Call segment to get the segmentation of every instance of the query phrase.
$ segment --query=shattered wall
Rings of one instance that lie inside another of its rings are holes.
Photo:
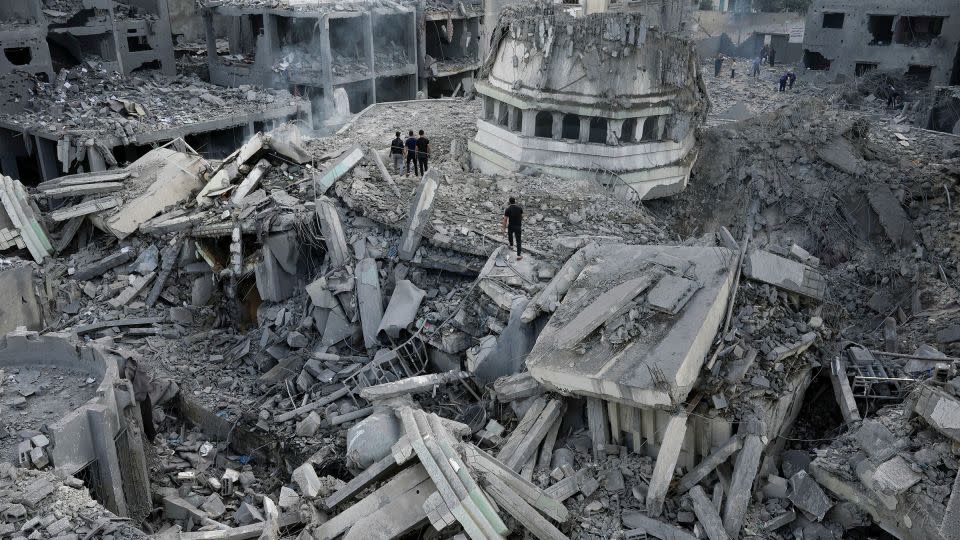
[[[803,49],[805,66],[810,69],[823,70],[850,76],[874,70],[898,72],[934,84],[957,84],[959,76],[957,64],[960,60],[960,4],[953,0],[935,0],[928,2],[905,2],[897,0],[876,0],[868,3],[846,0],[817,0],[808,11]]]
[[[657,20],[640,13],[601,13],[577,18],[548,6],[518,6],[505,10],[493,38],[493,52],[488,56],[476,88],[484,99],[484,111],[478,122],[478,135],[469,143],[473,165],[488,174],[533,168],[562,177],[577,178],[587,175],[615,185],[627,184],[638,199],[672,195],[685,187],[697,150],[695,131],[708,110],[692,41],[651,26]]]
[[[416,97],[418,82],[417,14],[415,9],[395,4],[385,8],[376,2],[362,1],[349,4],[292,4],[269,9],[259,3],[236,0],[230,3],[201,2],[206,34],[210,82],[230,87],[253,85],[289,89],[293,94],[309,98],[313,107],[315,129],[329,131],[340,127],[350,114],[357,112],[376,102],[412,99]],[[228,50],[218,50],[216,43],[219,28],[226,28]]]

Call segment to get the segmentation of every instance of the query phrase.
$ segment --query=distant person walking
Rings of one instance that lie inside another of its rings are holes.
[[[523,208],[517,203],[515,197],[510,197],[503,216],[502,225],[503,230],[507,233],[509,245],[513,248],[515,239],[516,241],[517,260],[522,260],[521,247],[521,225],[523,212]]]
[[[395,139],[391,140],[390,153],[393,161],[394,173],[398,175],[401,173],[403,165],[403,161],[405,146],[404,141],[401,137],[401,132],[397,131],[395,134]]]
[[[420,173],[418,169],[417,154],[417,139],[411,129],[405,142],[405,147],[404,151],[406,167],[406,176],[409,177],[412,162],[413,165],[414,175],[419,177]]]
[[[898,108],[903,102],[903,97],[901,93],[892,85],[888,85],[886,90],[887,96],[887,108]]]
[[[423,130],[420,130],[416,145],[417,156],[421,175],[425,174],[428,168],[428,161],[431,153],[430,142]]]
[[[715,77],[719,77],[722,68],[723,62],[723,54],[718,53],[714,59]]]
[[[768,56],[769,62],[769,64],[772,68],[775,64],[776,50],[772,47],[771,46]]]
[[[762,57],[757,55],[752,61],[752,77],[758,77],[760,73],[760,69],[762,62]]]

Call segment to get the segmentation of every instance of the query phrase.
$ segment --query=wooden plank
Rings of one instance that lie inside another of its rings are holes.
[[[496,502],[523,525],[528,531],[541,540],[564,540],[568,538],[507,485],[494,475],[489,474],[484,476],[487,490],[494,498]]]

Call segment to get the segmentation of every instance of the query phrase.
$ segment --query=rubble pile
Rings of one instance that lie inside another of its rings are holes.
[[[17,114],[0,114],[4,122],[17,126],[28,126],[33,129],[76,137],[84,144],[89,137],[95,143],[103,136],[114,136],[125,145],[131,143],[137,134],[204,122],[214,111],[217,116],[246,113],[263,110],[267,104],[292,100],[288,91],[242,87],[233,89],[216,86],[191,77],[167,78],[137,75],[121,77],[118,73],[104,70],[99,62],[91,61],[77,68],[61,70],[54,81],[48,83],[37,81],[26,110]]]
[[[126,520],[110,513],[92,498],[84,481],[74,477],[60,478],[50,472],[15,468],[6,463],[0,463],[0,514],[3,518],[0,528],[0,534],[7,538],[64,539],[70,538],[135,539],[147,539],[148,535],[133,526]]]
[[[674,197],[640,204],[598,179],[565,179],[527,169],[492,176],[472,168],[467,145],[477,135],[482,99],[461,98],[372,105],[331,136],[313,137],[296,122],[250,127],[218,159],[180,138],[105,163],[100,171],[71,166],[52,178],[0,179],[0,293],[6,304],[0,315],[0,537],[22,539],[157,538],[161,540],[387,538],[790,538],[955,538],[960,501],[956,448],[960,437],[960,325],[957,320],[959,144],[955,138],[906,126],[891,114],[879,117],[843,109],[813,81],[780,95],[766,67],[760,79],[700,77],[715,107],[706,127],[691,131],[700,150],[688,187]],[[103,134],[127,140],[163,126],[196,124],[213,111],[229,115],[296,98],[284,90],[222,89],[186,77],[114,76],[89,63],[38,85],[27,111],[7,120],[62,135],[67,154],[98,149]],[[430,143],[429,169],[420,176],[396,169],[389,149],[393,133],[423,130]],[[321,4],[288,0],[211,0],[205,4],[302,10],[351,10],[350,2]],[[523,206],[523,250],[507,241],[504,207],[512,196]],[[585,37],[604,31],[633,40],[645,25],[578,26]],[[550,30],[530,23],[524,37],[550,49]],[[428,8],[467,11],[467,6],[429,1]],[[376,60],[377,67],[409,60],[399,54]],[[591,78],[602,79],[604,69],[586,59]],[[303,68],[290,56],[277,69]]]

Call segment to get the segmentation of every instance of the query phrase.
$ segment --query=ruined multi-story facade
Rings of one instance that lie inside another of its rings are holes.
[[[387,4],[367,0],[333,3],[282,2],[272,7],[244,0],[205,2],[202,10],[206,27],[210,81],[223,86],[255,85],[288,89],[311,100],[316,129],[333,128],[343,123],[349,115],[377,102],[411,100],[421,91],[435,97],[451,94],[464,78],[471,78],[480,65],[479,38],[482,15],[478,2],[407,2]],[[218,36],[226,34],[228,47],[218,48]]]
[[[315,127],[343,122],[350,113],[355,113],[378,101],[392,101],[416,98],[417,88],[416,10],[396,4],[391,7],[383,7],[368,1],[340,3],[285,3],[272,8],[244,0],[231,0],[227,2],[206,2],[203,11],[207,35],[210,81],[222,86],[256,85],[266,87],[290,88],[294,93],[309,98],[312,103]],[[228,37],[229,49],[218,50],[216,28],[224,28]]]
[[[476,86],[485,103],[476,138],[469,143],[473,165],[486,173],[535,169],[572,180],[590,176],[621,190],[631,197],[643,199],[670,195],[685,188],[697,151],[695,129],[703,121],[707,105],[693,45],[683,34],[687,2],[673,2],[664,9],[648,2],[629,13],[598,13],[575,18],[559,6],[513,6],[505,10],[492,37],[492,49]]]
[[[33,0],[6,0],[0,3],[0,47],[5,52],[0,62],[0,73],[17,72],[52,75],[56,69],[79,65],[87,59],[95,58],[108,64],[113,70],[126,74],[142,69],[156,69],[167,75],[175,74],[176,69],[166,0],[77,0],[58,4],[59,10],[43,9],[41,3]]]
[[[900,0],[876,0],[866,3],[848,0],[816,0],[808,10],[804,41],[804,63],[807,68],[815,70],[827,70],[840,74],[858,76],[872,70],[898,72],[915,79],[936,84],[960,84],[960,4],[955,0],[933,0],[926,2],[904,2]]]

